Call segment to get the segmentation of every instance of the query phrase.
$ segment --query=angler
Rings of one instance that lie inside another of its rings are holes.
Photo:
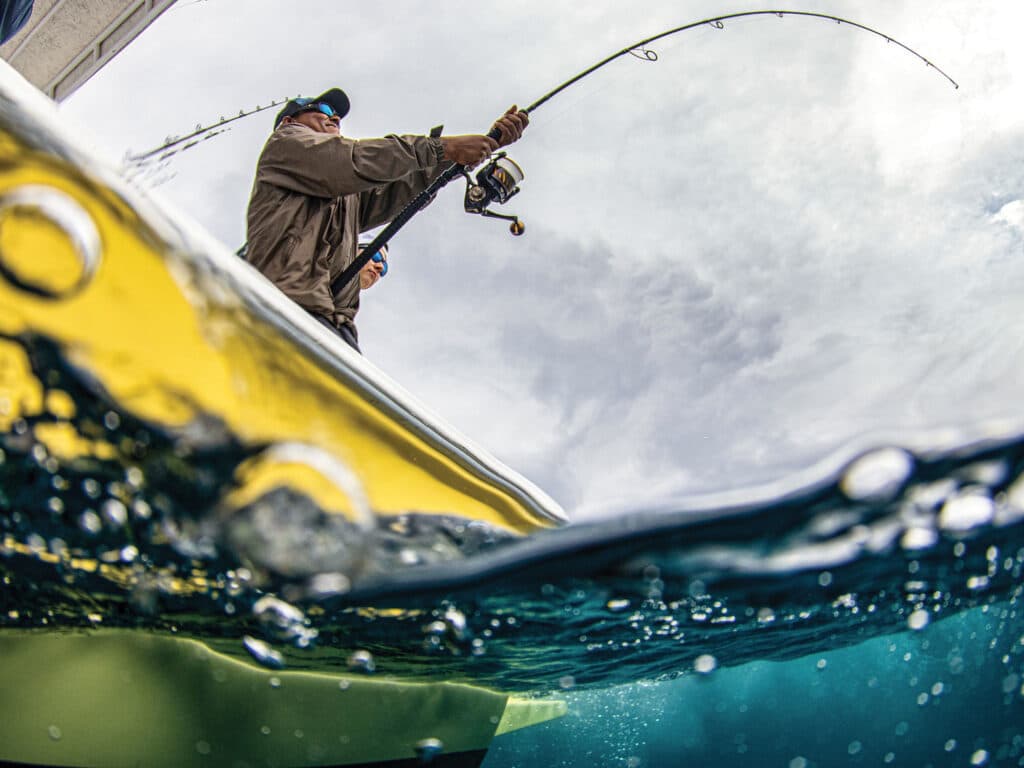
[[[518,140],[529,122],[527,114],[513,106],[494,123],[490,135],[441,136],[439,127],[428,136],[392,135],[377,139],[355,140],[341,135],[340,122],[350,109],[349,99],[341,89],[333,88],[315,98],[299,98],[288,101],[276,117],[273,132],[260,154],[248,210],[246,259],[278,286],[283,292],[359,352],[355,318],[362,289],[372,286],[386,271],[384,243],[377,243],[359,257],[359,234],[389,221],[450,168],[474,167],[500,148]],[[351,280],[360,271],[360,280]]]

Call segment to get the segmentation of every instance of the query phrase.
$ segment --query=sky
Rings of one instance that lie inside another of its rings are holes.
[[[785,480],[850,446],[882,442],[923,445],[1020,428],[1018,397],[1024,383],[1024,111],[1023,6],[1018,3],[939,0],[876,3],[806,0],[790,9],[835,14],[874,28],[919,51],[960,83],[959,89],[902,49],[866,32],[816,19],[757,17],[697,29],[656,42],[657,63],[624,56],[538,108],[522,140],[508,152],[526,171],[521,193],[503,207],[526,222],[526,235],[513,239],[503,223],[464,214],[461,184],[453,184],[392,240],[389,276],[364,296],[358,322],[364,355],[446,421],[552,494],[576,521]],[[193,128],[279,98],[343,87],[354,105],[341,130],[351,137],[424,132],[442,122],[448,134],[484,132],[511,103],[525,106],[601,58],[665,29],[725,13],[778,7],[753,0],[497,4],[468,0],[376,4],[319,0],[185,0],[172,8],[61,107],[91,146],[114,162]],[[272,125],[272,110],[234,123],[232,130],[181,154],[152,183],[160,195],[232,247],[240,245],[255,162]]]

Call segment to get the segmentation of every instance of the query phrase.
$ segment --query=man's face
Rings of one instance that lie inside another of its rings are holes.
[[[387,256],[387,248],[383,247],[380,252],[384,260],[383,262],[376,262],[371,259],[360,269],[359,276],[361,290],[366,290],[374,285],[380,280],[384,273]],[[362,247],[359,252],[362,253]]]
[[[317,132],[340,135],[340,118],[336,115],[330,117],[316,109],[304,111],[285,120],[299,123]]]

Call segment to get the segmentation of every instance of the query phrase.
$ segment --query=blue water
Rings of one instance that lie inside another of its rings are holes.
[[[484,766],[665,766],[1024,765],[1024,617],[1020,611],[1024,562],[1024,438],[1017,436],[911,452],[893,446],[870,449],[788,490],[709,505],[670,504],[517,540],[472,522],[409,515],[400,527],[384,520],[375,532],[355,531],[287,492],[265,498],[259,518],[240,510],[226,522],[214,513],[246,451],[226,434],[191,446],[97,398],[55,347],[37,338],[24,342],[41,381],[72,395],[80,434],[101,435],[121,452],[116,459],[60,462],[33,438],[34,423],[18,422],[0,438],[0,578],[0,626],[54,630],[102,625],[194,637],[239,658],[296,669],[333,670],[355,663],[381,677],[412,680],[462,680],[519,693],[562,697],[570,703],[567,717],[496,738]],[[338,579],[354,543],[372,552],[378,567]],[[334,536],[339,550],[322,549],[313,569],[304,543],[313,534]],[[232,542],[246,541],[244,558]]]
[[[950,617],[919,632],[909,632],[868,640],[847,649],[831,649],[825,642],[818,651],[788,662],[751,662],[703,676],[688,676],[671,682],[627,685],[567,695],[571,703],[567,718],[496,739],[484,766],[581,766],[592,765],[651,766],[794,766],[884,765],[917,766],[1020,765],[1024,754],[1024,701],[1020,695],[1024,623],[1014,605],[1001,603]]]

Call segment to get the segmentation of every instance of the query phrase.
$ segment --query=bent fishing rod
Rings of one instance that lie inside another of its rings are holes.
[[[475,180],[469,175],[470,167],[454,164],[448,168],[406,206],[362,251],[357,257],[330,285],[335,295],[349,283],[362,268],[405,224],[431,201],[439,190],[458,177],[465,177],[467,184],[464,205],[467,212],[511,221],[510,230],[517,237],[526,230],[517,216],[494,213],[488,209],[492,203],[502,204],[519,191],[518,185],[524,177],[521,168],[503,152],[499,152],[479,171]],[[704,19],[667,30],[643,39],[603,59],[564,82],[522,110],[530,115],[555,96],[616,59],[628,55],[647,61],[658,61],[658,54],[645,46],[658,40],[704,26],[723,30],[726,21],[747,17],[768,16],[795,16],[830,21],[867,32],[897,46],[923,62],[928,68],[933,69],[958,89],[958,83],[926,57],[891,36],[871,27],[826,13],[784,10],[762,10],[739,12]],[[496,140],[500,138],[500,132],[494,127],[487,135]]]

